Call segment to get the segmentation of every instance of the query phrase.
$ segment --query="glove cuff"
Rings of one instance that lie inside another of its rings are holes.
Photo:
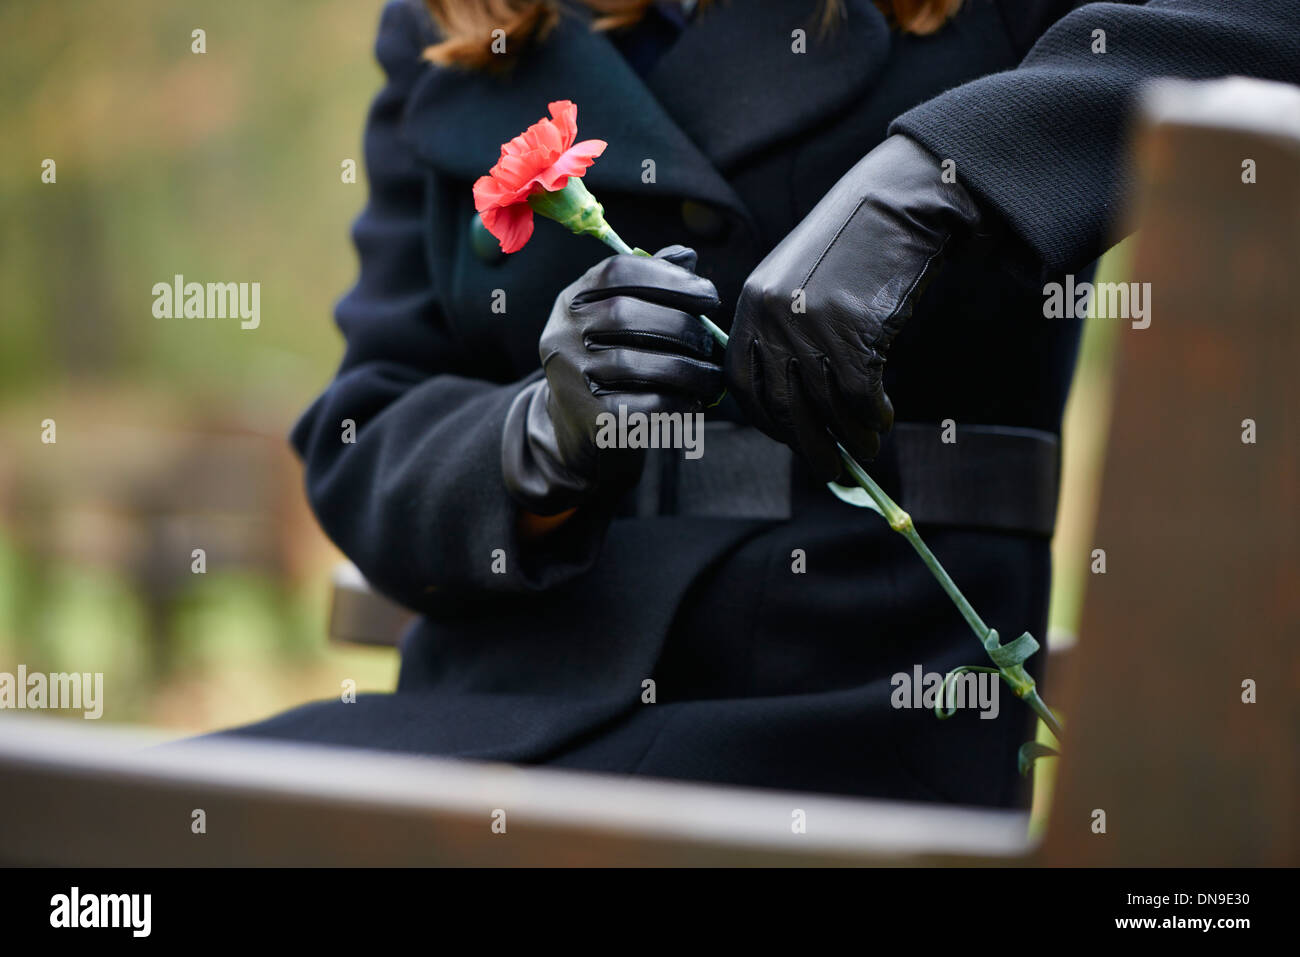
[[[571,471],[563,463],[554,426],[548,411],[549,386],[545,377],[529,384],[516,396],[506,415],[502,440],[502,474],[507,491],[518,504],[534,514],[553,515],[577,506],[589,497],[596,483]]]
[[[895,133],[886,138],[876,149],[887,157],[887,167],[897,171],[898,189],[916,197],[916,208],[922,210],[930,206],[929,215],[936,217],[935,225],[942,224],[950,236],[982,233],[985,216],[978,202],[960,181],[960,171],[955,164],[946,168],[943,160],[932,153],[918,142],[905,134]],[[916,172],[926,170],[918,182]],[[935,189],[926,181],[931,179]]]
[[[955,166],[945,167],[945,163],[916,141],[903,134],[892,134],[873,151],[863,163],[871,165],[870,184],[866,198],[897,209],[898,215],[909,223],[910,235],[929,255],[920,272],[910,277],[912,284],[900,298],[896,309],[883,322],[877,348],[884,353],[911,315],[915,302],[935,275],[951,247],[983,233],[985,220],[979,204],[959,181],[959,171]]]

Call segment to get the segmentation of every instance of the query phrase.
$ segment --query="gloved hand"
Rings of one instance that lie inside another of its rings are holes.
[[[718,399],[725,387],[721,366],[713,355],[714,342],[696,316],[720,305],[714,284],[694,274],[697,254],[683,246],[669,246],[652,256],[614,255],[595,265],[558,295],[539,344],[545,377],[525,387],[509,409],[503,436],[502,465],[507,490],[527,511],[548,516],[585,502],[596,491],[618,493],[639,481],[645,450],[597,447],[598,417],[604,411],[618,416],[620,404],[630,413],[696,412]]]
[[[830,432],[861,462],[876,457],[881,435],[893,425],[893,408],[883,388],[883,371],[890,344],[911,315],[914,303],[934,274],[950,240],[981,227],[978,207],[962,185],[942,182],[940,161],[910,138],[894,134],[855,165],[749,276],[739,299],[725,361],[728,385],[750,421],[769,435],[794,447],[824,480],[834,480],[840,473],[840,459]]]

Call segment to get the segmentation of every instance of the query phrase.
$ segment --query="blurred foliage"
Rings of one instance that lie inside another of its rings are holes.
[[[0,173],[0,282],[5,290],[0,336],[0,669],[105,671],[107,721],[146,722],[193,732],[256,719],[304,700],[337,695],[344,677],[374,689],[392,688],[397,664],[393,652],[331,649],[324,640],[329,567],[338,557],[311,521],[299,494],[267,500],[286,503],[271,516],[223,512],[196,527],[256,532],[272,544],[226,551],[242,559],[189,577],[189,548],[163,548],[180,573],[159,602],[141,592],[157,580],[158,533],[177,517],[150,504],[160,477],[184,480],[184,457],[210,433],[255,437],[254,461],[299,482],[284,439],[296,416],[327,381],[342,351],[331,307],[355,276],[348,227],[364,201],[364,183],[341,183],[342,160],[358,161],[365,109],[382,79],[371,54],[381,0],[198,3],[173,0],[16,0],[0,5],[0,121],[5,143]],[[261,282],[261,327],[245,331],[232,321],[153,318],[151,286],[178,273],[193,281]],[[162,670],[153,659],[160,626],[175,645]],[[40,444],[40,422],[57,420],[58,445]],[[206,30],[206,54],[190,52],[195,28]],[[57,162],[57,183],[41,183],[41,163]],[[253,562],[271,548],[281,559]]]
[[[133,0],[129,4],[64,0],[57,3],[14,2],[1,7],[0,118],[7,145],[0,192],[7,214],[0,224],[7,319],[0,327],[0,391],[25,394],[71,376],[129,380],[239,401],[279,401],[281,421],[320,380],[337,354],[338,341],[322,331],[333,301],[351,279],[354,266],[345,231],[363,198],[364,186],[340,183],[340,162],[359,155],[363,112],[380,79],[370,51],[380,3],[335,0],[281,4],[236,0],[220,4]],[[263,328],[239,336],[228,324],[152,318],[150,286],[179,272],[199,280],[261,281]],[[41,184],[39,165],[47,156],[58,163],[58,183]],[[192,28],[207,30],[207,53],[190,53]]]

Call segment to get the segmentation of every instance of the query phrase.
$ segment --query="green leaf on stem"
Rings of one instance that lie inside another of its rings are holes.
[[[862,487],[847,487],[831,481],[827,486],[834,495],[841,500],[851,505],[870,509],[883,516],[881,509]]]
[[[954,716],[956,712],[956,704],[948,699],[955,696],[950,689],[954,679],[966,673],[982,673],[999,674],[998,669],[978,666],[962,666],[951,671],[946,674],[940,687],[934,710],[937,718],[945,720]],[[949,702],[946,708],[945,701]]]
[[[1022,776],[1028,775],[1032,769],[1036,760],[1043,757],[1060,757],[1060,752],[1055,749],[1036,741],[1029,741],[1022,745],[1018,752],[1017,760],[1019,772]]]

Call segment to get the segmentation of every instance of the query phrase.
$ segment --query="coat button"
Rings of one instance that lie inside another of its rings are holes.
[[[729,232],[729,223],[722,213],[710,206],[693,200],[686,200],[681,203],[681,217],[687,230],[697,237],[712,241],[719,241]]]
[[[487,229],[483,223],[480,215],[476,213],[473,218],[470,225],[470,243],[474,253],[482,261],[489,265],[497,265],[505,259],[506,255],[501,249],[498,241]]]

